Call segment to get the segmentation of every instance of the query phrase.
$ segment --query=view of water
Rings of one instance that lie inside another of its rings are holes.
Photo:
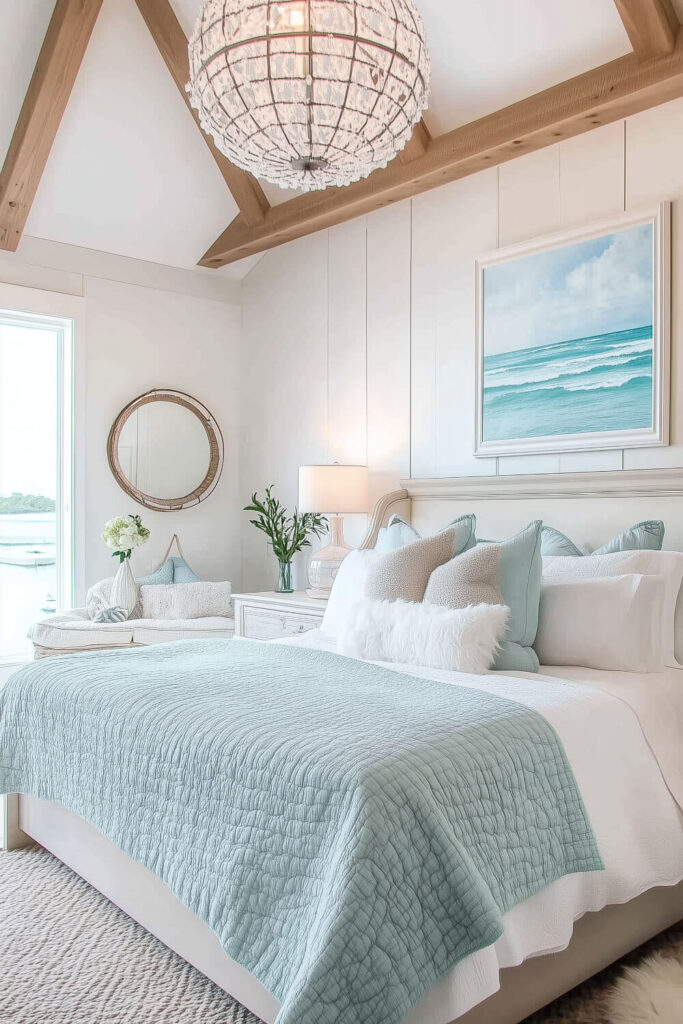
[[[487,356],[484,365],[484,440],[492,440],[652,427],[653,328],[648,326]]]
[[[27,628],[39,618],[43,618],[49,613],[43,610],[48,594],[54,596],[56,591],[56,566],[54,562],[55,530],[55,513],[27,513],[8,515],[0,514],[0,659],[32,657],[32,646],[26,637]],[[4,560],[29,562],[52,557],[52,564],[43,565],[25,564],[7,564]],[[34,555],[36,551],[43,554]]]

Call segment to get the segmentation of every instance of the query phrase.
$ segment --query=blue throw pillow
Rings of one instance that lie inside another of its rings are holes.
[[[171,560],[173,568],[173,583],[187,583],[198,582],[199,578],[190,567],[183,557],[172,557]]]
[[[665,528],[663,521],[643,521],[627,529],[599,548],[591,553],[599,555],[632,550],[662,550]],[[549,527],[543,527],[542,534],[542,554],[547,556],[554,555],[581,557],[585,554],[572,541],[559,531]]]
[[[139,586],[148,585],[157,585],[170,584],[174,582],[174,570],[173,559],[169,558],[162,566],[153,573],[137,580]]]
[[[539,668],[539,660],[532,646],[535,640],[538,627],[542,567],[541,550],[542,521],[534,521],[514,537],[503,542],[482,540],[478,543],[497,543],[500,547],[500,588],[503,601],[510,609],[510,617],[506,633],[493,666],[494,670],[537,672]]]
[[[411,525],[407,523],[398,515],[393,515],[386,528],[380,528],[375,550],[383,554],[397,550],[417,540],[422,539],[420,534]],[[475,546],[476,542],[475,532],[476,528],[476,520],[475,516],[468,514],[456,519],[447,525],[444,529],[454,528],[458,531],[457,535],[455,555],[459,554]]]

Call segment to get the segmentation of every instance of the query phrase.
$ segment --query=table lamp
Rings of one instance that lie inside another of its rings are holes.
[[[302,466],[299,470],[299,509],[303,512],[315,512],[329,516],[329,544],[315,552],[310,562],[308,573],[310,587],[306,590],[309,596],[322,599],[328,598],[336,575],[343,560],[351,549],[344,543],[343,516],[351,514],[363,514],[368,512],[368,470],[366,466],[335,464],[331,465]]]

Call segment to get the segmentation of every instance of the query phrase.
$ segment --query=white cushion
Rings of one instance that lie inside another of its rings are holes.
[[[28,636],[36,646],[56,649],[76,650],[102,646],[127,646],[133,642],[133,632],[130,622],[110,623],[95,623],[90,620],[85,609],[81,609],[60,615],[54,615],[31,626]]]
[[[231,582],[192,582],[166,585],[144,585],[140,587],[142,610],[141,618],[155,620],[186,620],[210,617],[229,617],[231,610]]]
[[[59,650],[83,650],[95,647],[124,647],[131,644],[148,645],[186,639],[231,638],[234,634],[234,618],[224,616],[206,617],[184,620],[158,620],[138,619],[115,623],[100,624],[92,622],[88,617],[87,609],[76,609],[61,615],[54,615],[31,626],[28,636],[36,646]]]
[[[371,569],[382,554],[374,550],[353,550],[343,561],[336,575],[321,624],[321,631],[327,638],[336,638],[340,625],[354,605],[365,599],[366,580]]]
[[[186,620],[177,619],[173,620],[134,620],[126,623],[133,627],[133,642],[142,645],[148,645],[186,639],[204,639],[231,638],[234,634],[234,618],[221,617],[205,617]]]
[[[337,648],[339,653],[357,658],[481,674],[491,668],[509,617],[509,608],[502,605],[480,604],[458,609],[452,609],[426,603],[366,599],[353,605],[338,627]]]
[[[574,665],[609,671],[653,672],[662,670],[664,662],[663,642],[661,626],[667,584],[663,577],[629,574],[564,583],[547,583],[542,586],[539,614],[539,626],[534,646],[542,665]]]
[[[683,553],[668,551],[635,550],[601,555],[591,555],[582,557],[562,556],[548,556],[543,558],[543,583],[570,583],[592,578],[636,574],[662,576],[665,580],[665,593],[661,624],[664,664],[673,668],[681,667],[675,657],[675,611],[683,577]]]

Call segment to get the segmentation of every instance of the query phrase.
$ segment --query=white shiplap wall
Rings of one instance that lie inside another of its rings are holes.
[[[396,485],[401,477],[445,476],[594,470],[683,465],[683,388],[683,360],[677,356],[683,333],[683,315],[679,310],[683,261],[677,226],[683,186],[683,100],[679,100],[476,175],[267,254],[245,280],[243,295],[243,422],[241,478],[245,492],[273,481],[286,502],[296,502],[297,466],[310,461],[366,461],[371,468],[373,498]],[[494,248],[664,199],[673,199],[673,285],[672,446],[668,448],[474,459],[474,258]],[[243,581],[248,588],[272,585],[272,568],[265,546],[249,527],[244,536]]]

